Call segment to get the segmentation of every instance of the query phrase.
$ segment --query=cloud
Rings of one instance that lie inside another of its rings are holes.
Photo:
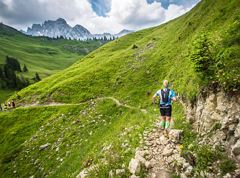
[[[111,0],[87,0],[90,2],[93,9],[97,14],[97,15],[102,16],[104,16],[105,17],[107,12],[109,12],[111,8]]]
[[[0,20],[16,28],[25,28],[33,23],[41,23],[45,20],[54,20],[60,17],[64,18],[70,25],[81,24],[93,33],[100,33],[107,32],[116,33],[123,29],[123,28],[136,30],[153,26],[160,24],[178,16],[181,15],[191,8],[181,5],[171,4],[165,9],[160,2],[154,1],[150,3],[145,0],[98,0],[98,4],[101,2],[106,4],[102,7],[105,8],[104,15],[99,15],[93,7],[91,1],[91,0],[23,0],[0,0]]]

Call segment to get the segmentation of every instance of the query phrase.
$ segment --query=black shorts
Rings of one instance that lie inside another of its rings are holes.
[[[172,113],[172,106],[170,105],[166,106],[164,105],[160,105],[160,112],[161,116],[164,116],[171,117]]]

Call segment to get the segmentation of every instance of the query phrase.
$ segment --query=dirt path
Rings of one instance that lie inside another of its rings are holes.
[[[81,105],[90,101],[97,100],[107,100],[105,99],[111,100],[116,103],[117,106],[120,106],[135,110],[139,110],[144,113],[147,113],[147,110],[145,109],[141,109],[137,107],[132,106],[122,103],[117,99],[111,96],[107,96],[109,97],[101,97],[94,99],[86,101],[79,103],[60,103],[54,102],[43,104],[39,104],[37,103],[31,104],[20,106],[20,108],[38,107],[49,106],[76,106]]]

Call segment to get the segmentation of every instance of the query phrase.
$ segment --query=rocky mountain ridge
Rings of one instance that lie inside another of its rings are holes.
[[[48,20],[43,23],[44,24],[33,24],[32,27],[28,27],[27,32],[26,30],[25,34],[33,36],[45,36],[53,38],[62,37],[68,39],[75,39],[80,40],[95,39],[93,38],[100,39],[105,38],[110,39],[117,38],[133,32],[134,31],[127,30],[125,29],[120,32],[116,34],[105,33],[101,34],[92,34],[89,30],[84,27],[80,25],[76,25],[72,27],[67,23],[65,19],[59,17],[56,21],[52,20]]]

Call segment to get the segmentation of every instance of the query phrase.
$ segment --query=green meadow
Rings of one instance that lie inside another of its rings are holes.
[[[213,53],[215,57],[221,55],[221,60],[226,70],[240,70],[237,66],[232,66],[233,63],[238,64],[239,47],[238,38],[239,30],[232,43],[226,43],[229,31],[239,29],[239,20],[240,2],[236,0],[219,0],[215,1],[203,0],[189,12],[178,18],[159,26],[143,30],[130,34],[104,45],[77,61],[73,65],[42,80],[14,94],[10,99],[15,99],[18,105],[38,105],[29,107],[20,107],[16,109],[0,113],[1,136],[1,176],[6,177],[28,177],[33,175],[37,177],[75,177],[82,169],[91,165],[97,165],[97,169],[92,172],[92,177],[108,177],[109,170],[125,167],[126,171],[124,177],[131,175],[127,170],[128,163],[140,141],[143,131],[151,129],[153,123],[158,117],[158,107],[151,104],[151,96],[161,87],[163,79],[170,80],[171,88],[175,90],[178,95],[188,100],[194,100],[203,87],[207,87],[211,83],[195,70],[195,64],[190,57],[193,51],[194,43],[202,33],[206,33],[214,48]],[[189,139],[184,141],[184,146],[188,145],[195,138],[190,126],[185,120],[182,104],[176,103],[173,107],[173,116],[176,120],[176,128],[182,128]],[[63,56],[58,50],[63,48],[64,42],[57,44],[48,41],[49,46],[47,50],[57,54],[52,61],[64,61],[67,55],[80,55],[66,52]],[[213,73],[212,77],[226,90],[231,88],[226,82],[223,73]],[[135,109],[117,105],[112,99],[97,100],[104,97],[114,97],[122,103],[135,107]],[[49,146],[44,150],[40,150],[40,146],[49,143]],[[48,106],[52,103],[62,103],[63,105]],[[229,80],[238,75],[229,74]],[[27,65],[36,66],[30,61]],[[142,112],[141,109],[146,109],[147,113]],[[40,38],[40,44],[45,44]],[[145,177],[143,172],[140,177]],[[48,70],[43,67],[42,71]]]

